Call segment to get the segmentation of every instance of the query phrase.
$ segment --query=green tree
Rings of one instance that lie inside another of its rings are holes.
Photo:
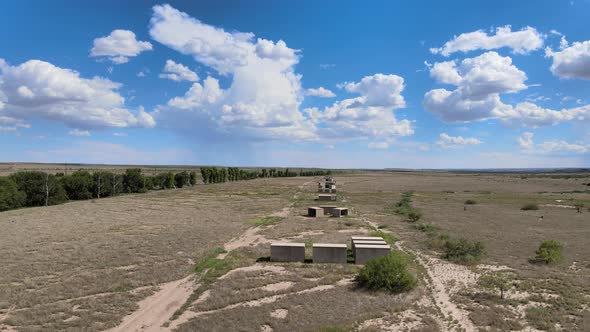
[[[510,288],[511,284],[511,278],[505,273],[496,272],[494,273],[490,273],[482,275],[478,280],[478,284],[483,288],[493,291],[500,291],[500,298],[504,300],[504,293]]]
[[[22,207],[25,203],[26,196],[24,192],[18,190],[18,187],[16,183],[12,178],[4,177],[0,177],[0,211],[3,211],[17,208]]]
[[[78,170],[68,176],[64,176],[62,181],[67,195],[70,200],[84,200],[92,198],[92,193],[94,181],[93,176],[87,171],[82,170]]]
[[[195,184],[196,186],[197,180],[197,175],[195,171],[191,171],[189,174],[190,180],[189,178],[190,185],[194,186]]]
[[[189,183],[190,177],[189,173],[185,171],[182,172],[178,173],[174,175],[174,177],[176,188],[181,188],[183,187]]]
[[[126,170],[126,172],[123,177],[123,185],[124,191],[128,193],[132,193],[145,192],[145,185],[143,176],[140,168],[131,168]]]
[[[17,185],[19,191],[24,192],[26,196],[24,206],[42,206],[58,204],[67,201],[67,196],[62,184],[58,179],[62,179],[66,177],[57,178],[53,175],[44,172],[34,171],[24,171],[20,172],[16,172],[10,176]]]

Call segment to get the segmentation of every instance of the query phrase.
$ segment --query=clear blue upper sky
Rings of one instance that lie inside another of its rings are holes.
[[[590,0],[558,1],[377,1],[171,1],[167,3],[147,1],[21,1],[0,1],[0,161],[172,164],[193,164],[344,167],[477,168],[516,167],[590,167]]]

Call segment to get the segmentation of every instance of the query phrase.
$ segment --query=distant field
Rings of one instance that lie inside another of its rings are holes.
[[[516,174],[462,174],[438,172],[360,172],[337,175],[339,205],[351,207],[351,216],[343,218],[305,218],[306,208],[316,204],[317,177],[260,179],[76,202],[53,206],[0,212],[0,330],[37,331],[56,330],[177,331],[373,331],[384,330],[417,331],[507,330],[522,331],[549,330],[590,331],[590,211],[589,174],[571,177],[523,176]],[[420,279],[416,290],[400,295],[357,290],[353,281],[357,265],[279,264],[267,262],[271,241],[324,242],[346,243],[351,235],[370,235],[378,229],[399,238],[397,248],[413,256],[412,272]],[[486,252],[478,266],[463,266],[441,259],[441,248],[432,245],[440,234],[483,242]],[[478,286],[476,279],[492,270],[510,271],[515,278],[504,300]],[[564,245],[564,259],[556,265],[542,265],[529,262],[541,240],[556,239]],[[423,214],[418,223],[412,223],[391,211],[404,192],[412,192],[412,205]],[[540,209],[524,212],[522,205],[535,202]],[[2,164],[4,174],[15,171]],[[581,214],[572,206],[583,203]],[[49,166],[41,165],[43,171],[54,171]],[[428,224],[420,230],[416,224]]]

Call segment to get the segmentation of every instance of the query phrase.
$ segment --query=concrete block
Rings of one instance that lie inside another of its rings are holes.
[[[333,209],[337,208],[336,207],[335,205],[320,205],[324,212],[324,214],[331,214],[333,213]]]
[[[313,246],[313,263],[332,263],[347,264],[347,248],[346,244],[334,244],[318,243],[314,243]]]
[[[354,250],[357,245],[387,245],[387,241],[386,243],[383,239],[379,240],[358,240],[352,241],[352,243],[351,247],[353,251],[353,256],[354,254]]]
[[[332,216],[335,217],[347,216],[349,211],[348,208],[338,207],[340,208],[333,208],[331,212]]]
[[[320,217],[324,216],[324,209],[320,207],[308,207],[308,216],[311,217]]]
[[[362,236],[351,236],[351,240],[353,241],[358,240],[381,240],[382,242],[383,238],[382,237],[378,237]]]
[[[354,251],[355,260],[355,264],[365,264],[369,261],[376,258],[388,255],[392,248],[388,245],[363,244],[362,244],[356,244]]]
[[[335,201],[336,199],[336,195],[334,194],[319,194],[318,196],[318,200],[321,201]]]
[[[304,262],[305,258],[305,243],[271,243],[271,261],[282,262]]]

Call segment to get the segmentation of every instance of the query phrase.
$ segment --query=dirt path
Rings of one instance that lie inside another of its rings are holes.
[[[190,297],[199,287],[196,282],[193,274],[188,277],[161,285],[159,291],[143,300],[139,302],[139,309],[132,314],[125,317],[120,325],[108,331],[110,332],[137,331],[171,331],[176,327],[193,317],[187,310],[167,327],[164,326],[178,309],[182,307]],[[231,240],[224,244],[225,253],[219,255],[218,259],[224,259],[230,251],[243,247],[249,246],[254,244],[271,242],[258,233],[261,229],[260,227],[253,227],[248,229],[238,237]],[[288,206],[272,214],[274,216],[287,217],[290,213],[294,203],[290,203]],[[301,190],[314,181],[308,181],[297,187]],[[294,198],[298,198],[299,190],[294,194]]]

